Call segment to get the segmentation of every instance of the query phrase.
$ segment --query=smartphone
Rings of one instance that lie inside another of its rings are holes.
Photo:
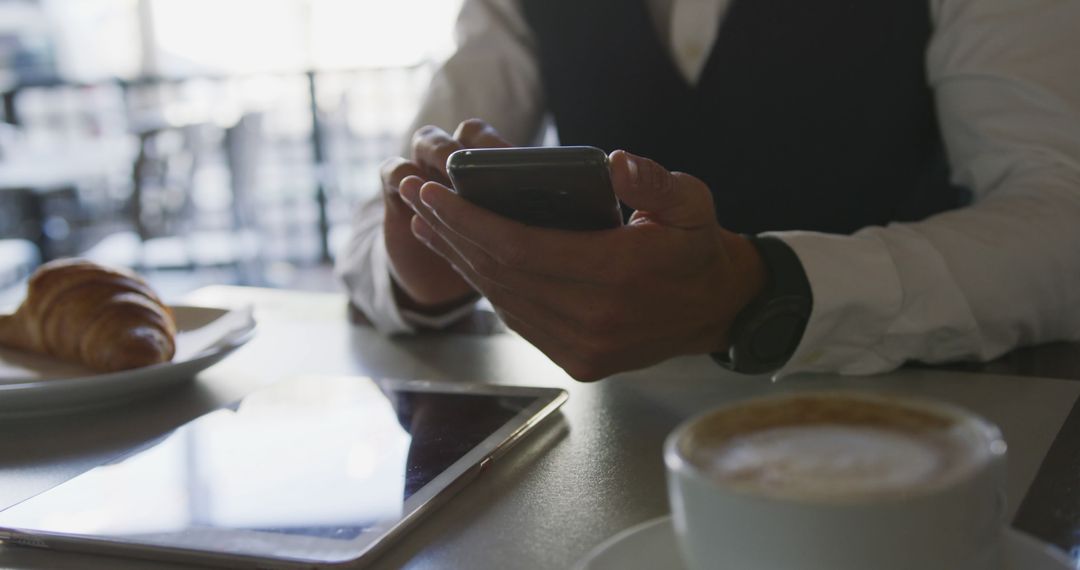
[[[606,152],[597,148],[585,146],[569,146],[459,150],[449,156],[447,169],[455,191],[464,198],[497,214],[534,226],[572,230],[603,230],[621,226],[623,221],[621,208],[612,188]]]

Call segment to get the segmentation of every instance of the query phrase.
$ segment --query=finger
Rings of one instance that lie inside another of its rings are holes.
[[[557,284],[545,279],[541,276],[531,276],[506,268],[496,269],[497,263],[485,252],[448,230],[434,215],[430,210],[422,208],[412,222],[412,231],[416,237],[467,274],[471,283],[490,298],[504,295],[510,291],[528,294],[534,290],[555,291]]]
[[[454,138],[458,140],[465,148],[501,148],[513,146],[506,140],[489,124],[483,120],[474,118],[462,122],[457,128],[454,134]]]
[[[410,227],[413,235],[427,247],[447,261],[453,269],[475,289],[483,295],[488,296],[481,284],[474,273],[469,270],[469,266],[455,249],[444,241],[420,215],[414,215],[411,221]]]
[[[637,211],[647,213],[647,217],[665,225],[690,229],[716,223],[712,196],[707,186],[700,180],[684,173],[670,172],[654,161],[619,150],[612,153],[609,157],[613,187],[617,196],[626,204]]]
[[[465,200],[441,184],[428,182],[420,188],[419,201],[434,214],[436,220],[453,233],[484,251],[500,264],[512,269],[574,281],[597,283],[608,283],[613,276],[609,270],[617,263],[616,255],[625,248],[615,248],[619,230],[608,230],[584,232],[532,227],[498,215]]]
[[[640,361],[642,366],[656,362],[652,354],[652,342],[643,346],[635,327],[618,325],[619,320],[610,318],[594,311],[598,294],[572,299],[573,295],[563,295],[562,303],[549,304],[542,294],[538,300],[533,295],[491,280],[473,268],[467,258],[418,215],[413,220],[414,234],[423,242],[446,259],[474,288],[488,298],[506,324],[539,349],[576,379],[584,381],[598,380]],[[573,306],[578,308],[577,312],[568,314],[551,307]],[[533,291],[548,292],[556,288],[539,284]],[[619,317],[608,310],[607,315]]]
[[[493,305],[522,319],[545,324],[541,328],[548,330],[575,330],[577,324],[561,317],[544,304],[533,300],[531,295],[525,294],[519,289],[508,287],[505,283],[493,280],[474,268],[474,262],[470,261],[468,252],[463,252],[450,243],[425,220],[419,215],[413,218],[411,226],[415,237],[445,259],[475,289],[489,299]],[[556,289],[549,284],[540,282],[533,285],[531,289],[551,292]]]
[[[397,218],[402,216],[411,215],[412,211],[401,199],[399,189],[403,180],[412,177],[417,181],[417,189],[424,181],[417,176],[422,174],[418,166],[404,158],[396,157],[385,160],[380,167],[384,202],[387,216]]]
[[[623,330],[629,331],[631,327],[620,326],[631,316],[611,309],[599,286],[549,277],[514,268],[503,266],[478,247],[452,233],[436,219],[423,219],[432,216],[429,212],[413,223],[413,233],[418,239],[443,252],[448,248],[453,251],[443,256],[453,258],[453,262],[468,271],[471,282],[483,291],[492,301],[508,307],[521,305],[541,319],[550,322],[551,326],[582,333],[600,329],[608,335],[623,334]]]
[[[426,181],[422,178],[418,176],[408,176],[399,182],[397,192],[400,198],[409,206],[411,211],[416,211],[418,207],[422,207],[419,197],[420,188]]]
[[[552,285],[540,276],[522,276],[517,270],[501,267],[490,255],[446,228],[428,208],[420,208],[417,212],[418,220],[414,219],[412,229],[415,237],[447,257],[453,257],[454,263],[469,271],[471,279],[483,281],[485,290],[495,287],[510,289],[527,289],[531,287],[527,280],[540,281],[540,287]]]
[[[420,216],[413,216],[411,228],[415,237],[444,259],[477,291],[486,297],[496,306],[529,319],[533,315],[542,315],[541,320],[551,322],[554,312],[522,296],[502,283],[494,281],[474,269],[472,264],[463,253],[447,241]],[[562,322],[560,326],[565,328],[568,323]]]
[[[418,238],[441,255],[478,291],[490,300],[502,320],[510,327],[578,380],[594,380],[603,376],[592,370],[586,371],[586,363],[580,360],[577,353],[578,348],[568,335],[561,335],[557,333],[568,329],[562,322],[552,327],[551,316],[546,317],[542,308],[531,306],[522,298],[507,294],[477,274],[468,269],[468,265],[456,251],[426,224],[418,215],[413,220],[413,227]]]
[[[380,173],[384,190],[393,190],[395,194],[401,180],[409,176],[422,176],[422,171],[418,165],[413,162],[401,157],[391,157],[382,162],[380,166]]]
[[[440,128],[430,125],[419,128],[412,138],[412,160],[420,166],[430,179],[447,182],[446,161],[450,154],[463,148],[460,142]]]

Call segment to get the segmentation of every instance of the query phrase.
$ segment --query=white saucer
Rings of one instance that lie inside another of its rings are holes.
[[[113,373],[95,373],[79,366],[57,361],[44,356],[0,348],[0,418],[38,416],[107,406],[121,403],[173,384],[191,380],[198,373],[216,363],[248,341],[253,336],[255,324],[250,309],[232,311],[208,307],[172,306],[177,329],[176,354],[171,362]]]
[[[620,532],[599,545],[575,566],[575,570],[651,570],[662,568],[669,570],[683,570],[670,516],[664,516],[635,526]],[[1062,552],[1014,529],[1007,529],[1006,536],[1006,570],[1067,570],[1074,567]]]

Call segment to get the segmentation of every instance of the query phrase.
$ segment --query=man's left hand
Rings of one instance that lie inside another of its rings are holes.
[[[626,226],[611,230],[580,232],[531,227],[500,216],[467,202],[439,182],[401,189],[401,197],[416,211],[411,228],[416,237],[447,259],[464,278],[489,299],[505,322],[579,381],[596,380],[621,371],[644,367],[678,355],[726,350],[729,330],[737,312],[759,293],[765,282],[765,269],[750,241],[718,226],[710,192],[703,182],[687,174],[669,171],[652,161],[617,150],[610,157],[612,184],[618,198],[636,211]]]

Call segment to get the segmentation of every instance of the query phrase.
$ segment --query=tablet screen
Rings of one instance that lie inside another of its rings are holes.
[[[147,545],[262,558],[331,562],[355,559],[463,475],[559,404],[565,396],[560,390],[454,386],[335,377],[297,379],[254,393],[232,406],[202,416],[161,439],[0,513],[0,527],[41,534],[89,537],[114,544]]]

